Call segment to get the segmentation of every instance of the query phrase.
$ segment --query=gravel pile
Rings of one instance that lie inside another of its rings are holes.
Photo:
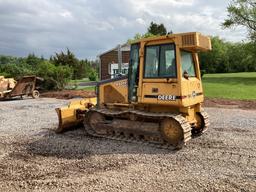
[[[256,110],[250,110],[215,108],[205,108],[210,116],[211,124],[210,129],[203,136],[192,139],[181,151],[170,151],[147,146],[86,136],[82,128],[57,135],[52,131],[57,127],[58,121],[54,108],[67,105],[67,101],[46,98],[35,100],[19,100],[0,102],[0,191],[61,191],[65,190],[72,191],[251,191],[256,192]]]

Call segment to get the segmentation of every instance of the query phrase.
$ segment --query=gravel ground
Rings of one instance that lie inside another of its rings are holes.
[[[83,129],[76,130],[57,135],[53,131],[57,126],[58,120],[54,108],[65,105],[68,101],[45,98],[36,100],[19,100],[0,102],[0,191],[131,191],[256,191],[256,110],[251,110],[216,108],[205,108],[210,116],[211,124],[210,129],[203,136],[193,139],[182,149],[178,151],[170,151],[147,146],[85,136]]]

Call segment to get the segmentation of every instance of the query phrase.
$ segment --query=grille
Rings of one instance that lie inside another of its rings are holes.
[[[195,41],[195,35],[193,34],[189,35],[183,35],[182,38],[182,45],[185,46],[194,46],[196,44]]]

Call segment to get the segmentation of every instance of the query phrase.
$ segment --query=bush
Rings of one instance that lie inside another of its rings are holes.
[[[13,77],[11,75],[5,72],[0,72],[0,76],[5,76],[3,77],[8,78]]]
[[[27,75],[33,75],[34,73],[31,66],[30,66],[25,63],[15,64],[16,63],[11,63],[9,64],[5,64],[1,65],[0,72],[1,73],[5,74],[6,77],[12,77],[17,78]]]
[[[55,65],[47,61],[40,63],[37,67],[36,75],[40,77],[44,78],[44,80],[41,85],[42,89],[50,90],[52,89],[56,89],[56,84],[54,78]]]
[[[53,64],[47,61],[44,61],[38,65],[37,71],[36,75],[41,77],[44,78],[44,82],[42,84],[43,89],[49,90],[53,89],[57,89],[60,90],[64,89],[68,82],[71,78],[73,73],[71,68],[67,66],[56,66]]]
[[[95,70],[93,69],[92,69],[89,74],[89,77],[88,77],[90,81],[96,81],[97,78],[97,74]]]
[[[71,80],[73,72],[72,68],[71,68],[67,66],[56,66],[54,75],[56,82],[56,88],[59,90],[63,90],[69,81],[70,80]]]
[[[92,66],[93,62],[88,60],[78,60],[75,56],[71,51],[67,50],[67,54],[62,52],[58,54],[56,52],[56,56],[50,58],[50,60],[44,59],[43,57],[39,58],[33,54],[29,54],[28,56],[23,58],[19,57],[6,56],[0,55],[0,76],[11,77],[17,79],[20,77],[27,75],[35,75],[44,78],[44,82],[40,83],[42,88],[46,90],[59,89],[64,89],[67,84],[71,78],[78,79],[89,77],[90,80],[95,81],[97,78],[97,74],[95,70],[93,70]]]

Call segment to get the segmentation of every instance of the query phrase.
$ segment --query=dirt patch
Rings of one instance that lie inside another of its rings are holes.
[[[256,100],[241,100],[223,99],[219,98],[213,99],[206,98],[204,102],[204,107],[211,107],[228,108],[234,108],[249,109],[256,110]]]
[[[64,90],[62,91],[52,91],[41,93],[41,97],[55,98],[60,99],[64,99],[81,98],[79,97],[84,98],[88,98],[95,97],[96,95],[94,91],[77,90]]]
[[[256,100],[235,100],[231,99],[211,98],[206,98],[203,105],[205,107],[209,107],[228,108],[232,108],[249,109],[256,110]],[[64,90],[62,91],[52,91],[41,93],[41,97],[55,98],[59,99],[63,99],[82,98],[87,98],[96,97],[96,95],[94,91],[76,90]]]

